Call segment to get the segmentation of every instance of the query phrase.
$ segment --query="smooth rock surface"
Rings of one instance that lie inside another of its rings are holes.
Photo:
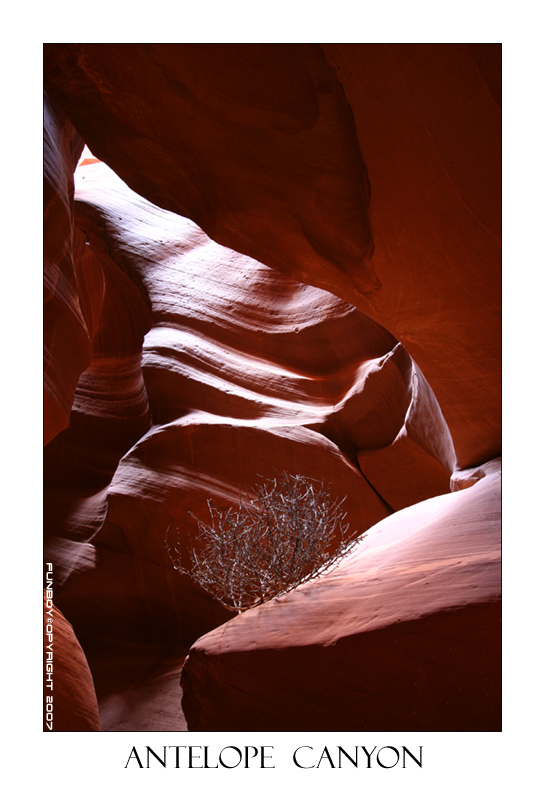
[[[87,660],[70,624],[56,606],[48,604],[44,594],[44,647],[46,652],[52,653],[53,670],[50,674],[53,682],[53,690],[47,683],[43,685],[45,695],[52,698],[52,717],[49,721],[53,731],[100,731],[99,713],[93,680]],[[44,713],[44,731],[51,730],[46,724],[46,717]]]
[[[373,527],[351,555],[325,575],[232,620],[200,639],[191,649],[182,673],[183,707],[190,731],[260,730],[361,730],[490,731],[501,727],[500,630],[500,472],[483,477],[473,487],[431,499],[394,514]]]
[[[358,138],[372,187],[371,218],[375,252],[371,263],[381,286],[357,305],[392,332],[403,344],[424,373],[437,398],[451,432],[460,469],[475,466],[497,456],[501,450],[501,44],[323,44],[322,49],[341,82],[356,121]]]
[[[177,45],[47,44],[45,48],[45,381],[45,553],[55,564],[55,596],[91,666],[104,730],[184,730],[175,675],[190,647],[198,639],[184,670],[185,711],[194,730],[499,730],[498,498],[500,475],[500,330],[499,326],[500,68],[497,45]],[[196,532],[189,512],[204,516],[207,497],[230,505],[242,487],[283,468],[331,483],[333,494],[344,498],[353,531],[370,531],[351,560],[323,578],[237,619],[173,569],[164,539],[177,528]],[[93,152],[84,153],[73,184],[72,174],[83,147],[82,135]]]
[[[190,217],[213,239],[301,281],[330,290],[389,329],[419,365],[437,397],[451,431],[460,469],[474,466],[498,455],[500,446],[500,279],[501,115],[498,88],[501,78],[501,45],[436,44],[422,45],[240,45],[46,44],[44,81],[97,156],[107,162],[131,187],[158,205]],[[371,220],[368,171],[373,188]]]
[[[351,113],[342,89],[317,44],[178,45],[174,44],[47,44],[44,48],[44,79],[48,88],[66,110],[95,156],[109,164],[133,189],[157,205],[191,218],[214,240],[307,282],[310,275],[320,275],[322,287],[332,289],[342,282],[347,289],[365,292],[376,286],[376,280],[365,258],[373,252],[368,212],[369,187]]]
[[[237,502],[240,490],[286,469],[327,483],[335,497],[346,497],[345,508],[354,536],[414,499],[396,478],[397,460],[392,456],[387,478],[367,480],[358,463],[365,457],[370,466],[401,437],[410,439],[420,454],[410,466],[426,498],[448,490],[455,457],[449,432],[424,377],[399,343],[385,330],[346,302],[320,289],[304,285],[211,241],[194,223],[158,208],[131,191],[105,164],[92,162],[80,166],[76,174],[74,255],[84,313],[94,352],[76,388],[70,427],[46,447],[46,549],[56,566],[58,600],[77,630],[94,671],[100,703],[106,702],[108,725],[121,714],[124,681],[116,688],[100,666],[107,651],[112,661],[123,663],[123,650],[136,653],[134,668],[146,686],[149,660],[157,669],[182,657],[194,640],[232,616],[173,570],[164,545],[168,530],[197,530],[190,513],[204,517],[208,497],[225,505]],[[428,461],[436,465],[430,479]]]
[[[79,295],[72,254],[73,214],[73,173],[84,143],[68,119],[53,101],[45,93],[44,100],[44,349],[44,444],[48,443],[62,430],[67,427],[76,384],[82,371],[86,368],[90,360],[91,350],[88,332],[79,303]]]

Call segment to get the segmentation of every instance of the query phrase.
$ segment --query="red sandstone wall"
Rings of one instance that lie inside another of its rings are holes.
[[[75,45],[45,45],[45,81],[97,156],[107,161],[130,186],[156,204],[193,218],[213,239],[306,282],[333,291],[392,331],[419,365],[434,390],[451,429],[460,467],[475,465],[499,454],[500,287],[499,270],[500,123],[498,50],[471,45],[240,45]],[[368,170],[372,173],[373,201],[370,221]]]
[[[487,562],[497,560],[497,494],[478,493],[478,504],[450,498],[450,485],[471,487],[490,470],[451,473],[499,454],[498,103],[496,51],[465,45],[254,45],[250,46],[46,45],[46,99],[45,204],[46,231],[45,392],[45,521],[47,558],[56,562],[56,595],[87,654],[97,689],[104,729],[183,729],[176,678],[190,644],[231,616],[173,570],[163,544],[168,524],[188,525],[188,511],[202,512],[207,496],[230,503],[241,485],[280,467],[327,479],[344,496],[354,530],[363,531],[387,518],[395,526],[399,510],[411,510],[415,574],[436,557],[438,538],[447,549],[452,579],[437,569],[435,597],[447,597],[430,611],[425,594],[377,594],[395,614],[401,608],[409,645],[398,665],[421,671],[416,652],[436,651],[431,702],[417,719],[418,726],[497,726],[497,576],[489,583]],[[309,704],[305,725],[379,725],[392,722],[378,705],[351,724],[342,711],[351,696],[332,684],[341,657],[349,670],[370,655],[378,682],[397,630],[388,619],[372,634],[359,630],[345,638],[343,618],[355,614],[342,600],[342,612],[329,627],[347,646],[323,649],[323,642],[271,644],[267,621],[254,630],[256,645],[240,658],[246,681],[260,684],[263,652],[297,681],[308,658],[319,661],[317,692],[330,692],[340,716],[319,717]],[[186,708],[192,728],[229,726],[231,695],[222,678],[203,699],[199,683],[217,656],[198,645],[186,667]],[[465,676],[476,682],[455,719],[442,707],[460,690],[445,655],[455,641]],[[80,166],[74,204],[72,174],[83,144],[70,123],[140,196],[101,163]],[[482,529],[487,539],[470,575],[475,597],[466,580],[466,537]],[[251,689],[244,724],[256,726],[263,692]],[[303,631],[312,623],[314,601],[296,605]],[[278,687],[278,717],[267,722],[288,730],[287,710]],[[350,577],[350,594],[369,585],[366,570]],[[394,543],[389,553],[400,578],[408,569]],[[227,629],[242,643],[246,614]],[[450,535],[440,538],[448,498]],[[275,602],[262,610],[274,629]],[[477,705],[488,680],[490,703]],[[415,505],[441,495],[441,505]],[[413,721],[411,704],[399,711]],[[478,522],[486,507],[486,531]]]
[[[203,637],[192,648],[183,669],[184,707],[190,730],[285,730],[328,731],[425,730],[432,731],[497,730],[501,728],[500,613],[500,473],[497,461],[489,465],[489,474],[472,487],[414,505],[375,525],[350,557],[326,575],[242,615]]]
[[[61,430],[67,427],[77,381],[90,360],[90,347],[88,333],[79,303],[79,296],[72,255],[73,211],[73,173],[84,143],[59,107],[46,95],[44,101],[44,441],[46,445]]]
[[[53,697],[52,719],[47,719],[44,712],[44,731],[100,731],[99,711],[93,681],[85,656],[71,626],[61,612],[54,606],[46,605],[44,596],[44,645],[46,649],[50,642],[53,655],[53,670],[51,674],[53,689],[46,685],[44,689],[44,695]],[[45,630],[51,630],[52,642]]]

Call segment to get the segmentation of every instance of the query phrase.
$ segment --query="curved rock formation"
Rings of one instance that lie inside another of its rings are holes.
[[[190,217],[213,239],[308,284],[328,289],[391,330],[419,365],[436,394],[450,428],[460,466],[469,468],[499,454],[500,292],[499,206],[501,171],[501,122],[497,86],[502,67],[497,57],[499,45],[261,45],[45,44],[45,83],[98,157],[107,162],[131,187],[157,205]],[[380,245],[374,257],[369,218],[369,185],[362,153],[373,184],[372,225]]]
[[[105,730],[182,730],[185,726],[176,697],[177,674],[191,645],[200,638],[184,668],[187,713],[192,729],[237,730],[232,711],[240,699],[245,729],[416,729],[498,729],[497,463],[482,463],[499,454],[499,259],[496,199],[499,125],[495,51],[477,45],[176,45],[45,44],[46,119],[45,505],[46,557],[55,563],[55,599],[72,624],[92,669]],[[175,528],[196,529],[189,512],[204,516],[207,497],[226,505],[237,501],[239,489],[285,469],[331,483],[333,494],[343,498],[353,532],[368,531],[354,557],[323,578],[237,619],[172,568],[164,543]],[[390,708],[377,703],[388,679],[401,687]],[[83,146],[79,133],[103,163],[89,155],[77,169],[73,198],[72,172]],[[290,683],[263,684],[276,664]]]
[[[413,482],[424,497],[447,491],[455,460],[450,435],[427,383],[402,346],[384,329],[333,295],[302,284],[211,241],[194,223],[156,207],[135,194],[103,163],[81,166],[76,175],[74,256],[85,317],[93,346],[92,362],[79,380],[69,427],[46,448],[46,550],[56,565],[59,601],[78,631],[93,667],[99,695],[113,720],[124,682],[116,687],[102,670],[104,643],[109,642],[112,660],[124,663],[123,649],[143,667],[139,679],[177,657],[205,632],[230,616],[173,570],[164,545],[169,526],[195,528],[188,512],[203,516],[208,497],[225,504],[237,501],[239,489],[286,469],[327,482],[336,496],[346,497],[345,506],[354,535],[364,531],[396,508],[415,501],[404,480],[396,482],[396,468],[406,464],[391,457],[387,478],[372,463],[376,452],[380,462],[401,437],[420,449],[410,468]],[[177,640],[157,662],[152,653]],[[435,464],[435,475],[428,471],[429,460]]]
[[[73,215],[73,173],[83,146],[83,141],[63,113],[46,94],[44,101],[44,443],[51,441],[57,433],[67,427],[76,384],[81,373],[89,363],[91,350],[87,329],[79,304],[79,296],[72,255]]]
[[[415,731],[492,731],[501,728],[500,687],[500,472],[493,471],[470,488],[414,505],[375,525],[350,557],[321,577],[232,620],[200,639],[191,649],[182,673],[183,707],[190,731],[250,730],[294,731]]]
[[[357,142],[352,114],[340,86],[318,46],[310,44],[174,45],[139,44],[121,45],[45,44],[44,77],[48,88],[68,112],[95,156],[109,164],[135,191],[162,207],[193,219],[207,234],[223,244],[303,280],[320,274],[323,288],[336,289],[341,281],[349,289],[364,292],[376,286],[376,278],[364,260],[373,250],[367,209],[369,188],[364,164]]]
[[[462,468],[478,465],[501,453],[501,90],[501,44],[404,44],[384,45],[324,44],[322,48],[342,84],[356,120],[358,138],[372,184],[372,228],[376,251],[371,265],[382,286],[368,297],[369,306],[354,303],[396,335],[422,370],[436,395],[453,437],[458,462]]]
[[[93,681],[86,658],[70,624],[59,610],[48,602],[44,595],[44,643],[46,650],[51,645],[53,671],[51,675],[53,684],[53,690],[47,684],[44,690],[46,695],[52,697],[50,716],[47,727],[44,714],[44,731],[48,730],[69,732],[74,731],[100,731],[100,725],[97,701]],[[50,636],[45,631],[51,631]]]
[[[45,532],[53,537],[49,540],[50,554],[57,566],[56,579],[62,581],[71,570],[82,542],[88,541],[99,529],[104,521],[107,500],[106,489],[117,467],[119,460],[150,427],[151,418],[141,365],[143,338],[151,323],[149,303],[144,292],[124,270],[122,262],[113,260],[99,226],[86,216],[86,209],[76,202],[73,222],[72,251],[78,304],[90,347],[89,362],[75,386],[68,428],[60,432],[46,448],[44,456],[45,514]],[[66,343],[75,343],[69,337]]]

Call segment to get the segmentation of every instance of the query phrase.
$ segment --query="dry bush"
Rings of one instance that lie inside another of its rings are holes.
[[[239,612],[261,604],[319,575],[346,554],[353,545],[354,536],[350,536],[345,513],[341,508],[344,500],[332,499],[330,489],[321,484],[315,485],[310,478],[285,474],[241,495],[238,506],[223,510],[208,500],[210,522],[206,523],[194,516],[198,524],[197,547],[192,546],[187,534],[183,539],[178,532],[175,543],[170,545],[168,532],[166,545],[174,567],[183,574],[187,575],[225,607]]]

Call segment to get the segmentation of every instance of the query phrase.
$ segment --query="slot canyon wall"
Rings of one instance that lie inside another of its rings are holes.
[[[56,730],[500,730],[500,407],[501,45],[488,44],[257,45],[47,44],[44,48],[44,556],[53,566],[55,611],[75,655],[56,664],[67,685],[77,685],[72,716],[58,713]],[[173,569],[164,543],[169,527],[198,532],[191,513],[203,518],[208,497],[226,505],[237,501],[240,488],[286,469],[325,482],[344,500],[348,521],[360,538],[350,557],[324,575],[251,611],[235,616]]]

